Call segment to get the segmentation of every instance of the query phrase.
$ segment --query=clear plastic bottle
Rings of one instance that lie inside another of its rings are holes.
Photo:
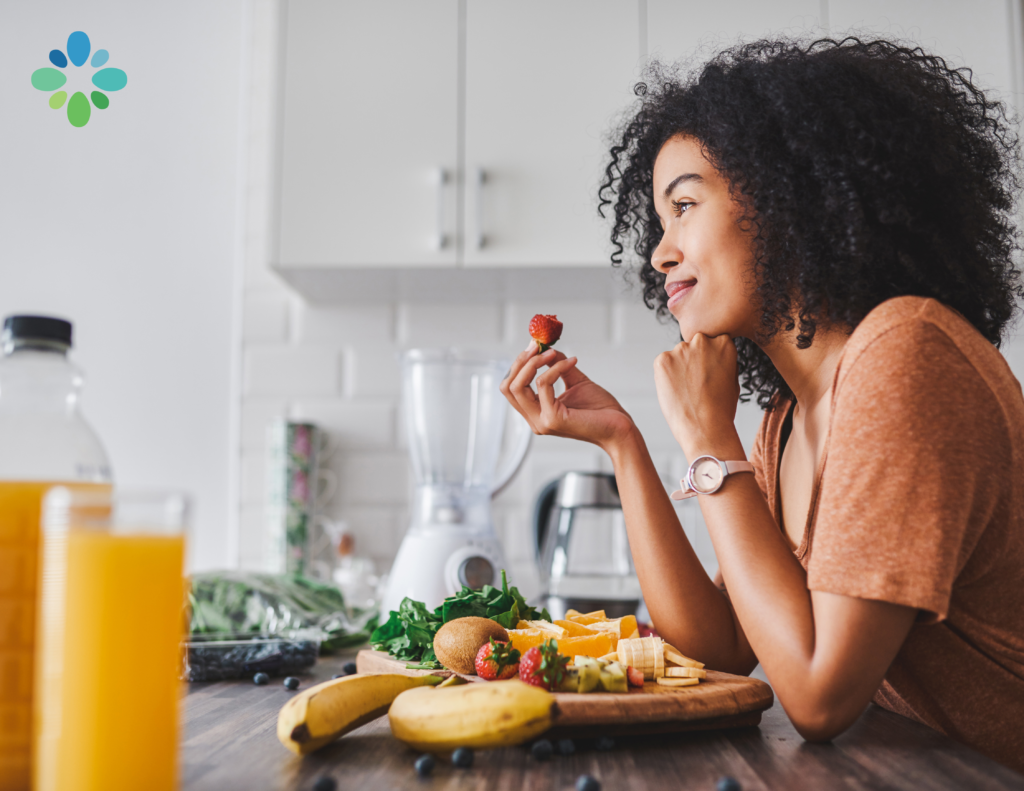
[[[66,357],[72,343],[72,324],[58,318],[18,315],[4,320],[0,364],[0,680],[0,790],[19,791],[30,788],[35,626],[41,502],[48,489],[57,484],[77,488],[110,488],[113,477],[103,446],[78,409],[83,376]]]

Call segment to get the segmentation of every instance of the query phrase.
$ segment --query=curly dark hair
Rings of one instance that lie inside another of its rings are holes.
[[[754,238],[754,270],[762,324],[756,339],[736,338],[744,402],[754,393],[761,408],[771,409],[774,395],[788,396],[792,393],[759,344],[797,327],[799,348],[811,346],[819,321],[851,331],[875,306],[897,295],[932,297],[957,310],[997,347],[1021,295],[1021,274],[1014,259],[1020,248],[1014,210],[1021,178],[1018,140],[1005,106],[975,86],[970,69],[951,67],[940,57],[894,41],[851,38],[812,41],[761,40],[731,47],[687,75],[655,61],[635,89],[637,103],[615,135],[599,196],[601,216],[614,203],[612,264],[621,266],[627,246],[636,253],[644,302],[663,320],[668,314],[663,276],[650,263],[663,232],[653,204],[652,170],[663,143],[680,134],[695,138],[745,209],[744,223]]]

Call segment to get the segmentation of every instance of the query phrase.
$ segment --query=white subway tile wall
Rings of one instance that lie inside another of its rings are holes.
[[[675,327],[659,323],[635,296],[619,301],[552,304],[516,302],[477,304],[391,303],[354,306],[308,305],[280,284],[271,288],[263,278],[246,297],[245,372],[241,434],[240,561],[244,567],[261,565],[267,424],[281,417],[315,422],[327,432],[331,444],[323,465],[338,477],[337,489],[321,511],[328,519],[344,520],[356,539],[357,552],[371,556],[382,571],[389,567],[406,528],[412,483],[401,411],[400,353],[411,347],[456,345],[487,349],[510,358],[526,347],[528,319],[535,313],[556,313],[567,328],[558,349],[579,356],[581,369],[616,395],[641,427],[667,490],[675,487],[687,464],[661,413],[653,386],[653,358],[679,340]],[[610,459],[594,446],[555,437],[535,437],[523,469],[494,501],[494,525],[504,544],[514,580],[526,591],[539,592],[532,535],[533,501],[545,484],[570,470],[611,470]],[[681,523],[710,572],[717,567],[697,506],[688,502],[677,507]],[[738,417],[748,448],[761,415],[757,408],[746,404]]]

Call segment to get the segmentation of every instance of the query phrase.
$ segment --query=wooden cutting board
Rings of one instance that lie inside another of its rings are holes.
[[[760,680],[709,670],[707,679],[694,686],[678,688],[664,687],[653,682],[620,694],[598,693],[554,693],[557,706],[554,735],[591,736],[652,733],[754,726],[760,724],[761,712],[773,705],[774,697],[770,686]],[[405,664],[382,652],[363,650],[357,655],[357,671],[368,674],[393,673],[412,675],[434,674],[446,677],[454,674],[447,670],[432,671],[406,669]],[[480,680],[467,675],[466,680]]]

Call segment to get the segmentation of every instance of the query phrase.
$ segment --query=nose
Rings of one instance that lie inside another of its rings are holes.
[[[672,238],[668,232],[662,234],[661,240],[653,253],[651,262],[654,269],[662,273],[667,275],[672,268],[679,265],[682,261],[683,257],[682,251]]]

